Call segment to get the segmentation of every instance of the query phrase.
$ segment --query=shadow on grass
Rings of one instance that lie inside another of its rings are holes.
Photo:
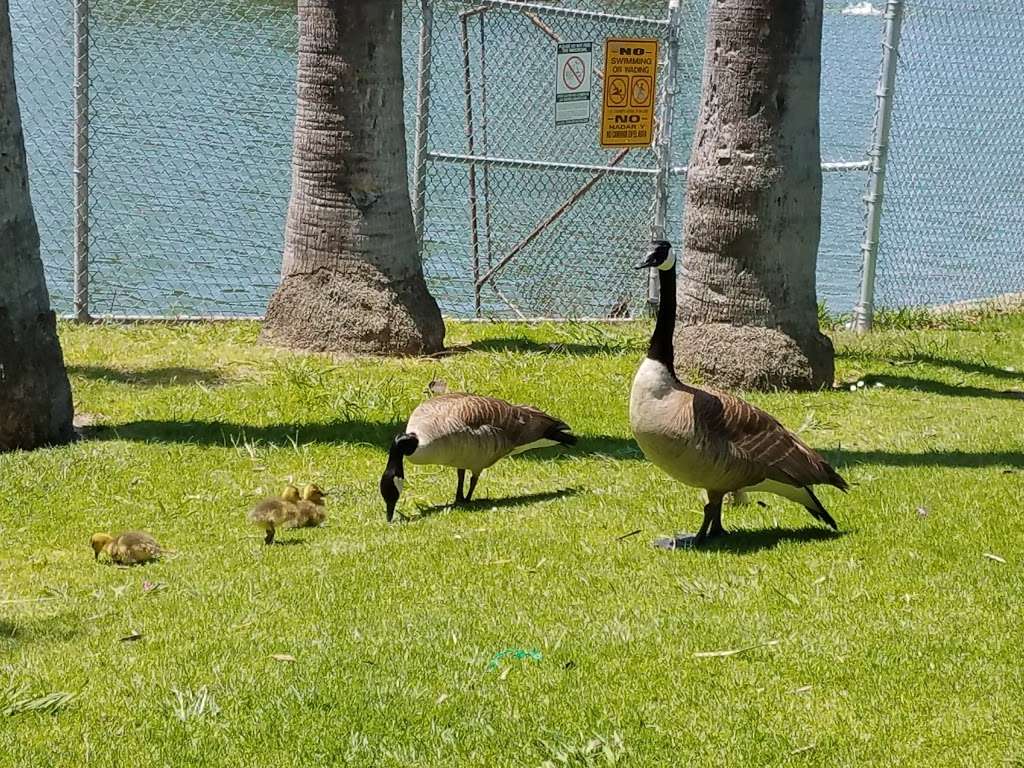
[[[1019,469],[1024,468],[1024,451],[994,451],[976,452],[952,450],[936,450],[917,453],[906,453],[886,451],[864,451],[841,450],[823,452],[832,464],[839,469],[864,464],[874,464],[898,467],[935,467],[958,468],[1007,467]]]
[[[457,506],[452,503],[434,505],[419,509],[416,517],[411,518],[409,522],[414,522],[418,519],[432,516],[442,511],[468,511],[483,512],[510,507],[516,507],[544,501],[577,495],[581,491],[576,486],[551,491],[530,493],[497,498],[476,498],[469,502],[465,502]]]
[[[722,539],[713,540],[700,548],[737,554],[750,554],[774,548],[783,543],[799,543],[808,544],[838,540],[850,532],[843,530],[835,531],[829,528],[813,527],[790,528],[788,527],[757,530],[734,530]]]
[[[834,531],[828,528],[812,527],[790,528],[786,527],[755,530],[730,530],[726,536],[708,540],[697,546],[691,546],[692,533],[675,535],[676,541],[686,541],[685,545],[678,545],[673,551],[683,552],[702,551],[722,552],[739,555],[750,554],[768,550],[789,542],[807,544],[837,540],[847,535],[848,531]],[[655,541],[663,543],[671,539],[662,538]],[[672,549],[655,543],[656,548]]]
[[[836,353],[836,357],[861,358],[868,357],[883,362],[895,365],[921,364],[955,369],[967,373],[975,373],[1012,381],[1024,382],[1024,371],[1017,370],[1009,371],[1002,367],[983,363],[953,359],[927,354],[911,354],[904,357],[895,357],[884,354],[870,354],[862,351],[848,350],[843,350]]]
[[[1001,390],[970,385],[961,385],[949,384],[929,379],[903,376],[883,375],[872,375],[869,380],[883,384],[888,388],[949,396],[994,399],[1024,400],[1024,391],[1010,390]]]
[[[212,385],[223,383],[224,378],[213,370],[184,367],[165,367],[135,370],[123,370],[106,366],[84,365],[72,365],[67,368],[69,375],[82,377],[88,379],[150,387],[185,385],[197,384]]]
[[[539,342],[527,338],[507,337],[500,337],[472,341],[466,346],[469,350],[483,352],[545,353],[552,354],[587,355],[610,353],[621,353],[638,347],[630,343],[628,339],[609,339],[607,343],[553,342]]]
[[[79,618],[74,614],[69,612],[40,618],[28,618],[15,621],[0,618],[0,646],[6,642],[16,643],[37,642],[64,642],[72,640],[79,636],[82,632]]]
[[[259,443],[284,446],[295,444],[320,443],[335,444],[371,443],[383,447],[389,445],[395,435],[402,431],[404,424],[369,422],[360,420],[266,425],[260,426],[215,421],[189,420],[179,421],[143,420],[117,425],[103,425],[83,430],[85,437],[94,440],[129,440],[145,442],[231,446],[246,443]]]
[[[401,422],[380,423],[361,420],[267,425],[262,427],[228,422],[144,420],[117,425],[105,425],[83,429],[84,436],[92,440],[131,440],[144,442],[231,446],[248,442],[256,442],[276,446],[301,445],[309,443],[340,444],[372,444],[384,450],[405,427]],[[898,452],[879,450],[826,450],[821,451],[837,469],[866,464],[905,467],[997,467],[1024,468],[1024,451],[991,451],[977,452],[941,449],[919,452]],[[515,460],[562,460],[584,456],[606,456],[616,460],[647,461],[636,444],[631,438],[601,435],[591,436],[581,435],[577,446],[570,448],[550,448],[519,454]]]

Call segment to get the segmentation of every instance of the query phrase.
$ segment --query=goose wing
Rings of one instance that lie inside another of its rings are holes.
[[[708,440],[718,442],[725,461],[739,473],[749,476],[743,485],[749,485],[767,479],[798,487],[827,483],[846,491],[847,483],[820,454],[808,446],[770,414],[733,395],[712,390],[697,390],[694,395],[694,408],[695,420]]]
[[[433,436],[462,434],[473,435],[488,435],[492,440],[497,439],[507,451],[550,437],[552,433],[569,431],[568,425],[538,409],[530,406],[512,404],[498,398],[460,393],[437,395],[418,406],[409,422],[408,429],[412,432],[425,432]]]

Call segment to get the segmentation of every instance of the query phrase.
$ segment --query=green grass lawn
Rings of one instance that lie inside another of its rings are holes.
[[[257,345],[255,324],[61,327],[78,412],[94,422],[87,439],[69,447],[0,456],[0,766],[515,766],[1024,765],[1024,537],[1024,316],[1003,316],[953,330],[888,330],[863,339],[837,333],[839,381],[866,381],[863,390],[750,396],[825,453],[853,485],[851,493],[820,492],[842,530],[833,536],[788,501],[725,510],[729,539],[699,551],[661,551],[650,546],[656,536],[697,528],[700,493],[675,484],[643,460],[630,436],[626,412],[630,380],[644,349],[648,326],[451,325],[448,342],[460,352],[437,360],[346,362],[274,351]],[[535,404],[568,421],[582,438],[576,450],[547,450],[501,462],[483,475],[473,507],[453,511],[454,471],[410,466],[400,508],[414,520],[388,526],[377,488],[387,444],[434,376],[453,387]],[[267,547],[244,520],[248,507],[289,479],[317,482],[332,492],[327,527],[282,535],[292,545]],[[93,561],[89,534],[131,527],[147,529],[178,555],[158,564],[126,570]]]

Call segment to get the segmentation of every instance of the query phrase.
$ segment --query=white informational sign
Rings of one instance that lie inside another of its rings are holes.
[[[591,114],[591,96],[593,64],[592,59],[593,42],[571,42],[557,44],[557,58],[555,100],[555,125],[588,124]]]

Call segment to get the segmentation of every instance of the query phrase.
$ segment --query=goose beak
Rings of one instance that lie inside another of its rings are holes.
[[[664,260],[664,255],[656,249],[650,252],[643,260],[635,264],[634,268],[638,270],[658,266],[660,262]]]

